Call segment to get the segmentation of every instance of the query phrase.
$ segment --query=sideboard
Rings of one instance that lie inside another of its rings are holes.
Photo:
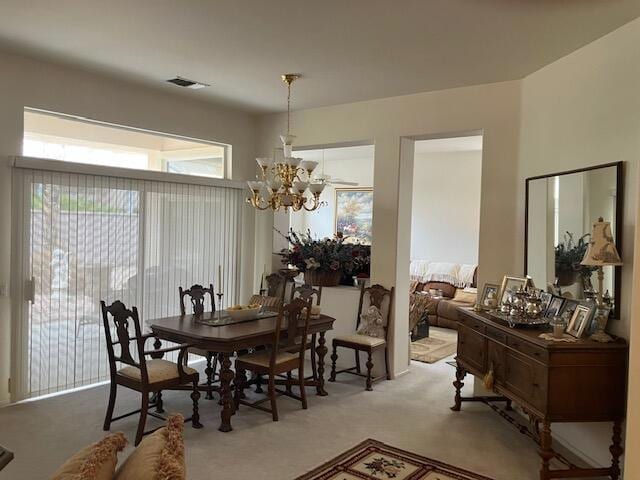
[[[456,358],[455,403],[451,410],[459,411],[463,401],[478,400],[473,397],[462,398],[461,391],[465,374],[470,373],[487,381],[496,394],[507,400],[508,404],[515,403],[529,416],[533,437],[538,443],[541,460],[540,479],[598,477],[609,477],[613,480],[620,478],[619,458],[622,454],[621,425],[625,416],[626,387],[628,351],[627,343],[620,338],[611,343],[599,343],[585,338],[574,342],[557,342],[540,339],[540,329],[512,328],[484,312],[477,312],[470,308],[460,308],[457,354]],[[565,468],[551,468],[550,462],[557,455],[552,446],[551,424],[557,422],[600,422],[613,421],[612,445],[609,450],[612,458],[611,466],[604,468],[581,468],[569,463]]]

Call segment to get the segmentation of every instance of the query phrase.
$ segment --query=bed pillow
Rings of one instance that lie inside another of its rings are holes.
[[[111,480],[113,476],[117,463],[117,453],[123,450],[127,443],[127,441],[123,433],[117,432],[108,435],[103,439],[82,449],[66,461],[54,474],[50,480],[77,480],[81,479],[102,480]]]
[[[166,426],[145,437],[122,465],[118,469],[113,480],[181,480],[186,479],[186,471],[184,455],[183,427],[184,419],[180,414],[169,416]]]

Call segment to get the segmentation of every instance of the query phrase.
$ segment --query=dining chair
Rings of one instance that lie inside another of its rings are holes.
[[[320,306],[322,293],[322,286],[319,286],[317,289],[312,286],[307,284],[300,285],[302,286],[292,288],[291,293],[290,302],[295,298],[301,298],[306,301],[311,301],[315,295],[316,302],[316,306]],[[307,347],[310,351],[310,355],[312,371],[312,375],[309,379],[317,380],[316,346],[317,344],[317,334],[313,333],[310,342],[308,342]]]
[[[276,394],[285,395],[300,401],[303,409],[307,409],[307,402],[305,389],[304,362],[312,302],[297,298],[290,303],[282,307],[277,317],[273,339],[269,349],[237,357],[235,363],[236,372],[234,401],[237,410],[241,404],[271,413],[273,421],[278,421],[278,414],[276,400]],[[251,403],[243,399],[243,392],[246,382],[246,370],[268,377],[268,387],[267,398]],[[291,372],[297,370],[297,378],[289,376],[285,379],[277,379],[276,376]],[[300,395],[295,395],[291,390],[291,386],[299,386]],[[267,400],[270,400],[270,409],[260,405]],[[286,386],[286,390],[275,389],[277,384]]]
[[[181,315],[186,315],[185,297],[189,297],[192,308],[193,315],[198,316],[204,313],[206,306],[206,297],[209,296],[212,313],[216,311],[213,285],[211,283],[208,289],[199,284],[194,284],[188,289],[184,289],[180,286],[178,286]],[[210,352],[196,348],[190,348],[189,352],[206,358],[206,366],[205,370],[207,391],[205,397],[207,399],[213,399],[213,396],[211,387],[215,381],[217,366],[217,352]]]
[[[390,380],[389,365],[388,336],[394,288],[387,289],[381,285],[377,284],[370,287],[361,287],[356,326],[356,333],[349,335],[340,335],[335,337],[332,342],[333,352],[331,356],[332,366],[330,381],[334,382],[338,373],[348,373],[361,376],[366,378],[366,390],[371,392],[373,383],[384,378]],[[382,316],[386,318],[386,322],[383,326],[384,334],[382,338],[357,333],[366,299],[368,300],[368,307],[375,306]],[[336,371],[337,347],[349,348],[355,351],[356,359],[356,366],[338,371]],[[373,378],[372,372],[374,365],[372,360],[373,352],[384,349],[386,374]],[[361,372],[359,353],[364,351],[367,355],[367,374]],[[386,315],[382,313],[386,304]]]
[[[199,373],[186,365],[187,351],[190,345],[186,344],[146,351],[145,344],[149,338],[155,338],[153,334],[142,334],[138,312],[136,306],[130,310],[120,301],[116,301],[109,306],[101,300],[101,306],[110,370],[110,395],[103,427],[105,431],[109,430],[112,422],[140,412],[139,421],[135,439],[135,445],[139,444],[144,434],[149,433],[144,431],[147,415],[166,420],[160,413],[163,413],[162,390],[192,390],[191,397],[193,405],[193,413],[191,419],[193,428],[202,428],[199,418],[198,402],[200,395],[198,388]],[[141,408],[114,418],[113,414],[118,384],[140,392],[142,397]],[[174,351],[178,351],[178,358],[176,363],[159,358],[149,360],[145,357],[160,355]],[[150,403],[149,394],[154,394],[155,400]],[[118,370],[118,362],[127,365]],[[156,407],[156,412],[149,411],[149,407]],[[112,336],[112,327],[115,332],[115,340]],[[118,354],[114,346],[119,348]]]

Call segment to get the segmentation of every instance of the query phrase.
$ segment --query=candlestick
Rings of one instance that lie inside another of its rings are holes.
[[[215,295],[218,297],[218,311],[217,309],[218,316],[218,320],[220,320],[221,316],[221,312],[223,308],[223,303],[222,301],[224,293],[220,292]]]
[[[218,267],[218,291],[219,293],[223,292],[222,279],[222,267],[220,264]]]

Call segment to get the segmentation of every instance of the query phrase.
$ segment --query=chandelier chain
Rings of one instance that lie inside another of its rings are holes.
[[[291,134],[290,133],[290,111],[291,91],[291,82],[288,83],[287,105],[287,135]]]

